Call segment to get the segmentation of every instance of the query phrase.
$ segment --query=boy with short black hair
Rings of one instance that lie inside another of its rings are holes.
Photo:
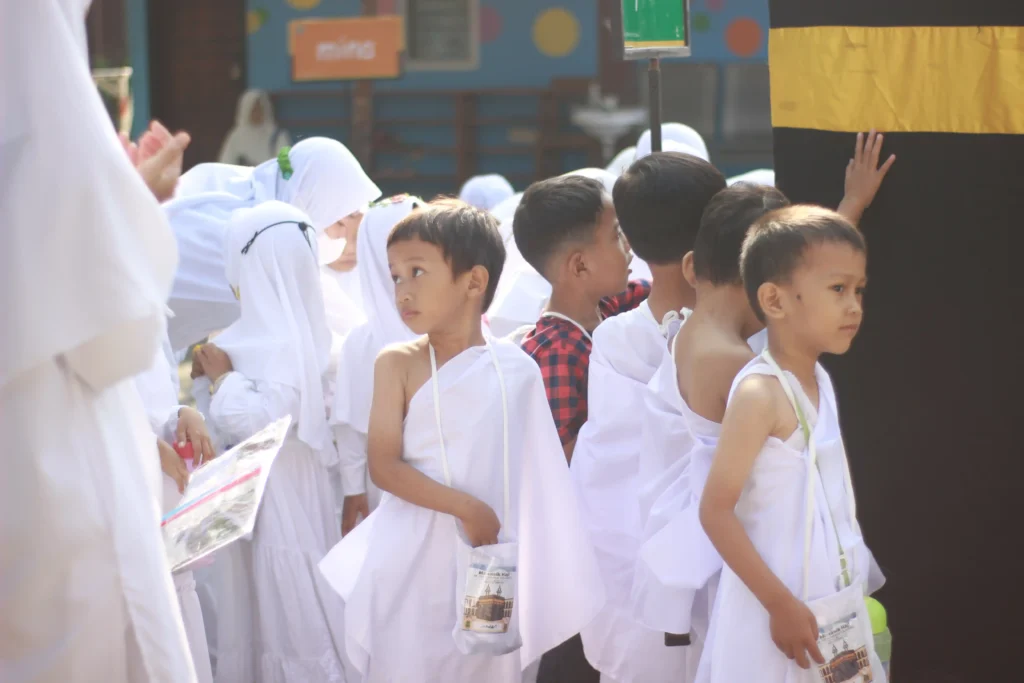
[[[571,460],[576,438],[587,417],[587,372],[594,328],[604,319],[635,308],[647,297],[651,286],[645,281],[629,282],[629,246],[620,230],[612,200],[599,181],[577,175],[569,175],[536,182],[525,191],[514,218],[513,231],[517,246],[523,256],[553,287],[546,310],[536,324],[522,339],[521,346],[541,367],[550,406],[567,460]]]
[[[686,648],[665,648],[664,635],[635,622],[629,603],[633,570],[642,529],[640,496],[643,453],[639,430],[644,421],[644,398],[647,383],[668,352],[668,343],[681,323],[683,309],[693,306],[693,290],[683,277],[684,256],[691,251],[705,205],[726,185],[723,175],[705,160],[677,152],[656,152],[633,163],[614,185],[613,197],[621,227],[636,254],[647,262],[654,276],[649,297],[634,309],[609,319],[596,328],[589,368],[589,415],[578,436],[571,471],[609,591],[609,602],[602,614],[583,630],[582,639],[589,659],[609,681],[676,682],[686,667],[689,653]]]
[[[504,260],[504,248],[493,216],[462,203],[444,199],[411,214],[397,224],[388,239],[388,254],[398,308],[406,324],[423,338],[385,348],[377,358],[368,439],[370,474],[375,484],[391,494],[324,559],[320,569],[346,601],[345,619],[349,654],[367,682],[420,681],[427,683],[479,680],[520,683],[523,668],[586,624],[603,603],[603,589],[591,547],[585,538],[537,366],[514,343],[484,338],[480,317],[494,291]],[[523,647],[502,650],[507,654],[466,654],[460,643],[473,622],[495,618],[488,612],[464,611],[469,585],[458,581],[461,547],[519,543],[514,568],[519,580],[485,598],[502,601],[506,630],[473,632],[471,638],[487,640],[487,632],[505,643],[507,633],[518,630]]]
[[[853,652],[858,675],[885,679],[873,648],[863,595],[881,584],[881,576],[859,530],[832,382],[818,362],[821,353],[845,354],[861,325],[863,290],[866,284],[866,248],[862,234],[842,215],[819,207],[794,206],[770,212],[755,223],[743,243],[741,266],[746,297],[754,315],[743,324],[767,324],[768,350],[750,360],[734,379],[699,509],[700,522],[724,562],[713,618],[697,678],[701,682],[817,680],[817,675],[800,669],[829,665],[823,655],[839,658]],[[717,417],[718,399],[712,391],[700,408],[710,416]],[[681,368],[681,380],[699,368]]]

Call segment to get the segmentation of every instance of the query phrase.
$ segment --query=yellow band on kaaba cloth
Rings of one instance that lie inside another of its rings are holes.
[[[769,53],[772,126],[847,132],[877,130],[889,132],[932,132],[978,134],[1024,134],[1024,27],[868,27],[822,26],[797,28],[776,28],[769,31]]]

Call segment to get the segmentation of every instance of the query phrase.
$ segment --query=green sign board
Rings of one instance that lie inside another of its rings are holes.
[[[683,57],[690,56],[690,0],[622,0],[622,17],[625,59],[644,59],[660,57]]]

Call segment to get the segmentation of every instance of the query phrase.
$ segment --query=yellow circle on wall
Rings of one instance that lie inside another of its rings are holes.
[[[563,8],[556,7],[545,10],[538,15],[533,24],[533,40],[538,50],[543,54],[549,57],[563,57],[574,51],[579,42],[580,30],[579,22],[573,13]]]
[[[287,0],[288,4],[296,10],[309,10],[315,8],[320,4],[321,0]]]

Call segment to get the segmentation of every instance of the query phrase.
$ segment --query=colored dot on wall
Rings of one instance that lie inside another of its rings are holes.
[[[697,13],[693,15],[693,30],[697,33],[704,33],[708,32],[711,26],[711,20],[707,13]]]
[[[574,51],[579,42],[580,28],[577,18],[568,10],[556,7],[545,10],[538,15],[533,25],[533,40],[538,50],[543,54],[549,57],[563,57]]]
[[[480,9],[480,36],[482,44],[492,42],[500,36],[502,29],[502,17],[496,8],[490,5],[483,5]]]
[[[246,19],[247,33],[251,35],[257,32],[265,23],[270,13],[264,8],[258,8],[247,11]]]
[[[756,20],[748,17],[741,17],[730,22],[725,31],[725,40],[730,53],[740,57],[751,57],[759,52],[762,42],[762,28]]]
[[[712,12],[716,12],[720,11],[724,8],[725,4],[725,0],[704,0],[708,10]]]
[[[293,8],[297,10],[308,10],[316,8],[320,4],[321,0],[287,0],[288,4]]]

